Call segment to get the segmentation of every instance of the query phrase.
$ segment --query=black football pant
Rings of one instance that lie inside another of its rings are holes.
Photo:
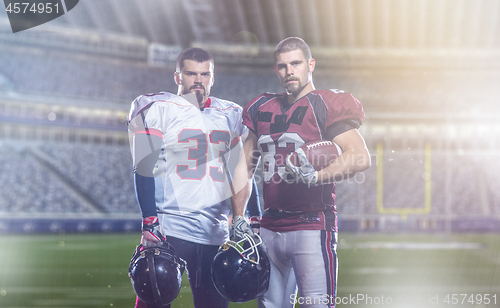
[[[195,308],[226,308],[229,306],[229,302],[220,295],[213,284],[211,277],[211,267],[212,261],[218,250],[219,246],[199,244],[168,236],[166,236],[167,240],[174,248],[178,256],[187,262],[187,272],[193,296],[194,304]],[[170,307],[170,305],[165,307]]]
[[[166,236],[167,240],[174,248],[178,256],[184,260],[187,264],[186,268],[193,296],[194,304],[195,308],[228,308],[229,302],[220,295],[213,284],[211,277],[211,263],[218,250],[219,246],[198,244],[169,236]],[[159,308],[148,306],[137,297],[136,308]],[[169,305],[161,308],[171,308]]]

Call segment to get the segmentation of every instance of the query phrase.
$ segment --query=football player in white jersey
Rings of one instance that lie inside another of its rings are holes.
[[[128,119],[137,199],[141,209],[143,219],[142,244],[146,247],[160,245],[164,238],[174,247],[179,257],[186,261],[195,307],[228,307],[229,302],[217,292],[211,279],[211,263],[218,249],[228,238],[228,215],[230,211],[231,181],[231,160],[239,155],[237,150],[241,148],[241,137],[247,131],[242,122],[242,108],[235,103],[209,96],[214,80],[214,60],[210,53],[200,48],[188,48],[179,55],[174,76],[179,95],[163,92],[139,96],[132,104]],[[233,224],[239,227],[236,232],[252,232],[241,208],[233,212]],[[261,216],[257,197],[254,193],[253,203],[249,203],[250,216]],[[135,307],[148,307],[138,297]]]

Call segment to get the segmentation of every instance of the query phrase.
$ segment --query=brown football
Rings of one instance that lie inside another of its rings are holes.
[[[300,147],[304,152],[308,160],[317,171],[322,169],[329,165],[340,155],[341,151],[337,145],[330,141],[319,140],[306,143]],[[291,161],[295,166],[299,166],[296,152],[292,153]]]

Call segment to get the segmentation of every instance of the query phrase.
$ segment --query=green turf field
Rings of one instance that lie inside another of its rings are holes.
[[[500,307],[500,236],[495,234],[409,235],[389,235],[379,234],[371,235],[341,234],[339,242],[339,265],[338,307],[472,307],[477,308]],[[28,307],[133,307],[134,295],[127,273],[130,257],[139,238],[139,234],[117,235],[90,234],[80,235],[0,236],[0,308]],[[171,307],[193,307],[188,282],[185,277],[180,295]],[[257,307],[255,302],[240,304],[231,304],[231,307]]]

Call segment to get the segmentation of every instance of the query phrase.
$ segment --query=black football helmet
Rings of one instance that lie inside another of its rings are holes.
[[[237,242],[230,240],[221,246],[212,263],[211,274],[213,283],[220,294],[229,301],[238,303],[250,301],[265,293],[269,287],[270,271],[270,265],[268,257],[261,247],[262,241],[259,235],[255,234],[254,238],[245,233],[245,238]]]
[[[146,248],[141,245],[138,246],[133,254],[129,268],[129,275],[135,292],[139,299],[145,303],[157,307],[162,307],[171,303],[177,296],[181,287],[182,277],[185,267],[185,261],[178,257],[173,248],[168,242],[163,242],[163,246]]]

